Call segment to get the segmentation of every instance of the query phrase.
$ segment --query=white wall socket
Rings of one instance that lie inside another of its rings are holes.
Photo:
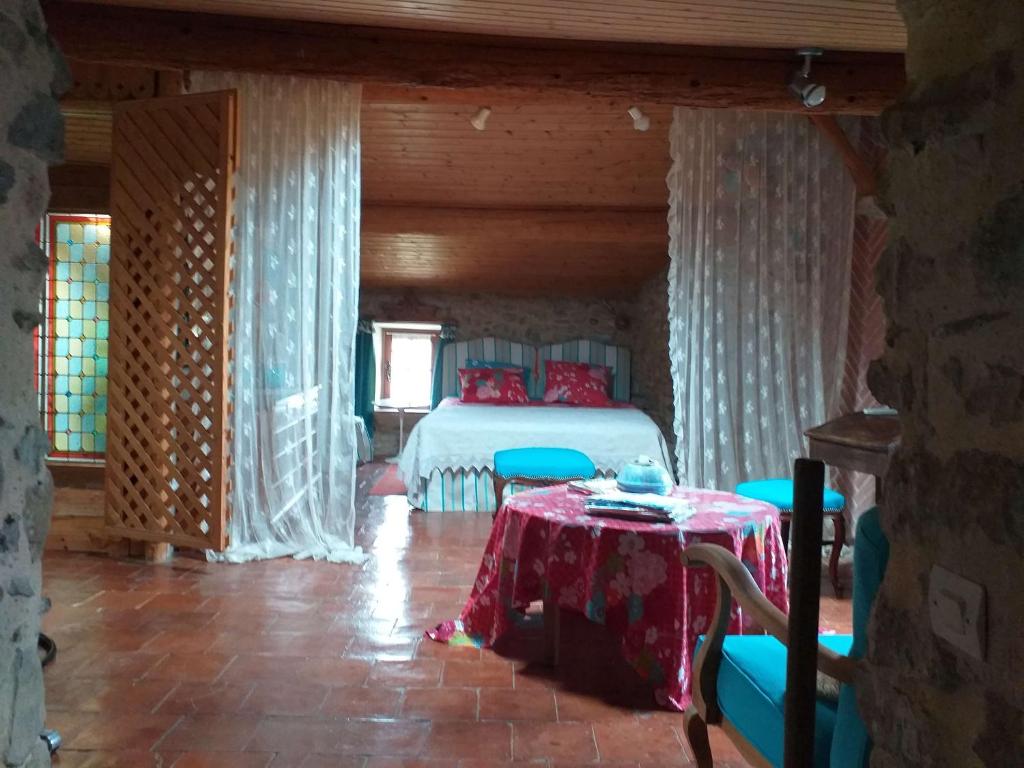
[[[984,660],[986,648],[986,611],[984,587],[970,581],[936,564],[931,571],[928,596],[930,619],[933,632],[967,654],[979,660]]]

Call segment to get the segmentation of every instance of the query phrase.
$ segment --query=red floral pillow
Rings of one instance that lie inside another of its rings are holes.
[[[521,368],[484,368],[470,369],[460,368],[458,372],[461,386],[461,401],[469,403],[505,404],[523,404],[529,401]]]
[[[562,403],[591,406],[607,406],[613,404],[608,395],[611,382],[611,369],[605,366],[582,363],[547,360],[545,364],[545,391],[543,399],[548,403]]]

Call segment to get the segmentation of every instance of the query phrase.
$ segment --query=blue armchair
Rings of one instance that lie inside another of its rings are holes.
[[[787,618],[760,593],[746,569],[729,551],[713,545],[694,545],[683,551],[684,563],[711,566],[718,579],[718,605],[712,627],[698,647],[694,664],[691,707],[686,712],[686,734],[699,768],[713,768],[707,725],[720,725],[751,765],[780,767],[783,760],[783,703],[786,685]],[[875,507],[858,520],[854,559],[853,636],[819,635],[817,668],[841,682],[838,702],[820,698],[816,704],[814,762],[815,768],[867,768],[871,744],[858,710],[852,685],[857,662],[865,654],[868,618],[888,561],[888,545]],[[766,629],[769,635],[726,635],[733,598]]]

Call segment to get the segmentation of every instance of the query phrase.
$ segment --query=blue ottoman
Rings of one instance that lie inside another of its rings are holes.
[[[766,479],[739,483],[734,491],[739,495],[772,504],[779,509],[784,541],[788,553],[788,535],[793,509],[793,482],[789,479]],[[823,490],[823,513],[833,521],[834,537],[831,543],[832,550],[829,561],[829,574],[836,596],[841,596],[841,586],[838,575],[838,568],[842,547],[845,542],[845,499],[843,495],[825,486]]]
[[[493,478],[496,507],[500,508],[505,485],[511,482],[521,485],[534,486],[538,487],[566,482],[571,480],[592,479],[596,473],[596,466],[586,455],[577,450],[560,448],[532,447],[497,451],[494,455],[494,467]]]

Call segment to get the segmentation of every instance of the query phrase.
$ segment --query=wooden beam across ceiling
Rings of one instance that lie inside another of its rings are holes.
[[[605,209],[601,208],[521,209],[452,208],[399,205],[363,205],[360,231],[364,234],[406,236],[441,236],[470,239],[548,243],[571,235],[572,241],[582,243],[601,243],[616,242],[658,246],[667,252],[667,209]]]
[[[763,49],[724,49],[653,45],[629,45],[552,40],[528,40],[350,26],[332,24],[104,6],[59,0],[44,3],[50,30],[66,55],[92,62],[170,69],[234,70],[344,79],[367,84],[438,89],[483,101],[499,92],[532,101],[580,96],[685,106],[791,111],[805,110],[788,91],[785,83],[798,62],[789,52]],[[902,55],[831,52],[814,65],[815,79],[828,86],[829,98],[822,112],[876,114],[895,99],[905,84]]]
[[[855,183],[858,198],[873,197],[877,190],[877,172],[861,157],[834,116],[824,115],[813,115],[810,119],[827,139],[831,142],[842,158]]]

